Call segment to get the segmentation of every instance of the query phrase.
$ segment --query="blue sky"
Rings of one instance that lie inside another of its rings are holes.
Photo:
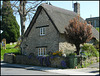
[[[83,19],[90,18],[90,14],[92,17],[98,17],[99,15],[99,1],[78,1],[76,2],[80,3],[80,15]],[[73,11],[72,5],[72,1],[49,1],[52,5],[65,9],[72,11]],[[19,15],[16,15],[16,19],[19,25],[20,25],[20,19]],[[29,25],[30,21],[26,21],[25,25],[26,23],[26,28],[25,26],[26,30]],[[76,1],[73,1],[74,4]]]

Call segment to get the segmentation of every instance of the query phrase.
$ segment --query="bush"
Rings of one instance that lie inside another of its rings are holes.
[[[85,51],[84,54],[89,57],[94,57],[92,56],[97,57],[99,56],[99,53],[95,47],[91,44],[84,44],[82,48],[83,51]]]
[[[75,53],[70,53],[69,56],[74,56],[78,54]]]
[[[99,41],[97,39],[94,43],[94,47],[97,49],[98,49],[99,52]]]

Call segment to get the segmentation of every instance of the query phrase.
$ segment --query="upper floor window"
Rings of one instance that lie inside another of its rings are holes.
[[[46,28],[45,27],[41,27],[40,30],[40,36],[47,34],[46,33],[45,29],[46,31]]]

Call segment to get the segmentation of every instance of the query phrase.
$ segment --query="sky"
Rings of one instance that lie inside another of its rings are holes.
[[[90,18],[90,16],[93,17],[99,17],[99,1],[48,1],[54,6],[55,6],[65,9],[72,11],[74,10],[72,7],[72,3],[76,3],[76,2],[80,3],[80,15],[83,19]],[[16,17],[16,19],[19,25],[20,26],[20,19],[19,15],[15,15]],[[26,25],[25,29],[27,29],[28,25],[29,27],[30,21],[26,21],[25,24]],[[22,27],[20,27],[20,28],[21,28]]]

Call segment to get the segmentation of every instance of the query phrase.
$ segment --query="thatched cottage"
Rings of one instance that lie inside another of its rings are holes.
[[[50,51],[56,51],[63,50],[64,53],[70,53],[74,51],[75,51],[75,47],[73,46],[69,43],[67,43],[64,35],[65,27],[66,26],[69,24],[69,20],[77,16],[77,13],[57,7],[56,7],[52,5],[45,4],[41,4],[38,8],[31,22],[24,35],[24,38],[21,44],[22,52],[22,54],[29,55],[31,53],[32,53],[36,56],[41,56],[45,55]],[[99,34],[96,30],[96,29],[92,27],[93,36],[97,39],[99,39]],[[82,18],[81,20],[83,20]]]

